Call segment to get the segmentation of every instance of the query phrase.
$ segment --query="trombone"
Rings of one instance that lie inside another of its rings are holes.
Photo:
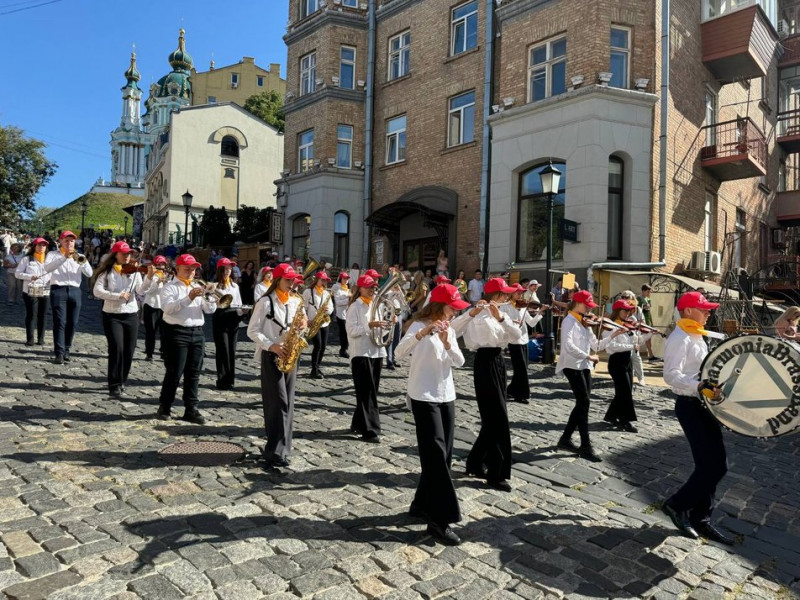
[[[225,294],[215,289],[215,284],[210,284],[204,280],[196,279],[193,281],[204,291],[203,298],[209,302],[215,302],[219,308],[224,309],[229,308],[233,300],[232,294]]]

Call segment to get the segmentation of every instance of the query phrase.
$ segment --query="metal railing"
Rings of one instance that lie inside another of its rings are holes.
[[[787,136],[800,135],[800,109],[796,109],[794,110],[779,112],[777,116],[777,121],[778,137]]]
[[[732,120],[705,126],[703,130],[706,137],[706,146],[701,149],[701,160],[709,160],[721,158],[731,158],[743,155],[747,155],[766,170],[767,164],[768,150],[765,137],[753,120],[747,117]]]

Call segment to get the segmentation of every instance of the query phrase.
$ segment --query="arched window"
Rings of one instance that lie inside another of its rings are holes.
[[[230,157],[239,158],[239,146],[237,140],[232,136],[226,135],[228,136],[224,136],[221,142],[221,155]]]
[[[612,155],[609,160],[608,185],[608,206],[607,229],[607,259],[623,259],[623,250],[624,200],[624,164],[622,159]]]
[[[311,219],[309,215],[303,214],[294,218],[292,224],[292,255],[305,261],[309,253],[310,236],[310,223]]]
[[[349,264],[349,216],[347,212],[343,211],[335,212],[334,219],[334,266],[345,267]]]
[[[546,260],[548,212],[547,207],[547,199],[542,193],[540,173],[549,163],[544,163],[531,168],[520,175],[519,192],[517,246],[517,262],[525,262]],[[561,221],[564,217],[566,178],[567,174],[566,163],[554,161],[553,166],[561,172],[558,194],[554,197],[553,225],[552,234],[553,238],[552,259],[563,259],[563,240],[561,234]]]

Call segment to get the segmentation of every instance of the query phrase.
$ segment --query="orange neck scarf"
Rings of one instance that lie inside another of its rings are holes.
[[[321,286],[315,286],[315,290],[320,296],[323,294],[324,288]]]
[[[44,263],[45,261],[46,253],[44,252],[38,253],[40,252],[35,252],[34,255],[35,260],[39,262],[40,263]]]
[[[183,282],[186,287],[189,287],[192,283],[193,280],[191,279],[185,279],[176,276],[176,277],[179,281]]]
[[[364,302],[366,305],[370,305],[372,301],[373,298],[371,297],[364,296],[360,296],[360,300]]]
[[[114,264],[113,267],[114,271],[118,274],[121,274],[122,272],[122,265],[118,264]]]
[[[60,247],[59,250],[60,251],[62,255],[67,256],[68,252],[64,247]]]
[[[231,281],[229,277],[223,277],[221,281],[221,287],[223,288],[227,288],[231,285]]]
[[[288,291],[283,291],[281,290],[276,288],[275,293],[278,299],[281,303],[285,305],[287,304],[290,297],[290,292]]]
[[[691,335],[693,334],[695,335],[708,336],[709,331],[703,328],[701,324],[694,320],[686,318],[680,318],[676,323],[677,326],[686,333]]]
[[[348,291],[348,289],[349,289],[347,284],[341,283],[340,285],[342,290],[344,291]]]
[[[582,326],[583,324],[583,315],[575,311],[569,311],[569,314],[575,318]]]

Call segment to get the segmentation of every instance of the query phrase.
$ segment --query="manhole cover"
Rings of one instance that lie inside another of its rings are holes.
[[[181,442],[172,444],[162,449],[159,453],[166,462],[176,465],[207,466],[221,466],[231,464],[242,459],[246,453],[243,447],[238,444],[227,442],[201,441],[199,442]]]

